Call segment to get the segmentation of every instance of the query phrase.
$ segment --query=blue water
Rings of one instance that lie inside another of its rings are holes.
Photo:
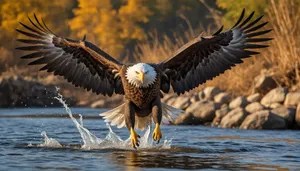
[[[199,126],[162,126],[162,132],[165,139],[172,140],[171,147],[166,147],[156,146],[135,150],[131,148],[117,148],[93,149],[81,148],[83,141],[76,127],[63,108],[20,108],[16,109],[0,109],[0,170],[106,170],[110,169],[117,170],[170,170],[193,169],[220,170],[300,170],[300,131],[293,131],[289,130],[281,131],[264,131],[248,130],[222,129]],[[79,113],[85,116],[90,116],[83,119],[84,127],[96,136],[101,138],[105,138],[109,131],[107,127],[103,121],[97,117],[100,112],[105,110],[85,108],[70,108],[74,114]],[[40,135],[45,130],[48,137],[56,140],[62,145],[61,147],[41,146],[44,142],[44,138]],[[121,129],[113,128],[114,132],[124,140],[128,138],[129,134],[127,129]]]

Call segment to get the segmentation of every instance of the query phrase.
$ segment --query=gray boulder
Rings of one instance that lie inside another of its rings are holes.
[[[295,121],[296,109],[294,108],[281,106],[281,107],[276,108],[271,110],[272,113],[277,115],[285,119],[287,126],[287,127],[292,128]]]
[[[215,95],[219,94],[221,91],[219,88],[213,87],[206,87],[203,91],[204,95],[206,100],[213,100]]]
[[[214,97],[214,101],[218,103],[224,103],[228,104],[230,102],[231,98],[231,94],[226,92],[222,92],[220,93],[215,96]]]
[[[191,103],[190,98],[185,96],[179,96],[179,98],[178,96],[174,102],[173,102],[172,106],[178,109],[180,109],[185,110]]]
[[[225,128],[232,128],[239,127],[240,125],[246,117],[247,115],[244,109],[242,108],[238,108],[234,109],[224,116],[221,121],[220,126],[220,127]]]
[[[211,125],[214,126],[215,126],[219,125],[222,119],[230,110],[228,106],[229,105],[225,105],[221,107],[221,109],[216,110],[215,114],[215,118],[213,120]]]
[[[199,96],[197,95],[199,94],[195,94],[193,93],[190,97],[190,102],[193,103],[194,103],[200,100]]]
[[[84,107],[91,106],[90,102],[91,103],[89,100],[81,100],[77,102],[76,105],[76,106],[80,107]]]
[[[252,102],[252,103],[246,106],[245,109],[248,113],[255,113],[256,112],[264,109],[264,105],[263,107],[259,102]]]
[[[280,103],[273,103],[268,107],[272,109],[282,107],[280,106],[284,106]]]
[[[287,94],[286,97],[284,104],[286,106],[297,106],[300,101],[300,92],[291,92]]]
[[[99,99],[101,100],[98,100],[92,103],[91,106],[93,108],[101,108],[105,106],[106,102],[104,99]]]
[[[191,113],[194,119],[190,122],[193,124],[202,124],[207,122],[211,122],[215,116],[215,112],[220,106],[220,105],[215,103],[211,101],[201,101],[194,103],[189,106],[186,110],[185,113]]]
[[[205,99],[205,95],[203,91],[200,91],[198,94],[199,100],[201,101]]]
[[[261,95],[259,93],[255,93],[255,94],[250,95],[247,97],[247,101],[251,103],[253,102],[257,102],[261,100]]]
[[[240,96],[234,99],[234,100],[230,102],[229,107],[230,109],[234,109],[237,108],[242,107],[242,108],[246,106],[248,103],[245,97],[244,96]]]
[[[165,103],[171,106],[173,106],[175,103],[177,99],[177,97],[172,97],[165,102]]]
[[[271,90],[272,89],[276,88],[277,86],[276,82],[275,81],[271,76],[267,76],[263,74],[262,74],[255,77],[254,82],[254,91],[259,93],[261,94],[265,94]]]
[[[261,104],[267,107],[268,107],[273,103],[283,103],[285,99],[287,92],[288,92],[286,88],[280,87],[273,89],[264,96],[261,101]]]
[[[177,97],[177,95],[175,94],[165,94],[163,98],[161,100],[162,102],[167,103],[168,103],[169,100]]]
[[[179,125],[190,125],[194,123],[195,123],[194,120],[193,115],[190,113],[182,113],[184,114],[180,114],[175,120],[174,124]]]
[[[281,117],[272,113],[268,110],[262,110],[264,111],[259,111],[254,113],[247,116],[243,122],[240,127],[240,129],[285,129],[286,127],[286,123],[284,119],[284,118]]]

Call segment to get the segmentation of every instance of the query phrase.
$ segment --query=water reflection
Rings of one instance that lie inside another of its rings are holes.
[[[75,145],[63,145],[59,148],[52,148],[48,147],[49,150],[55,152],[55,151],[68,150],[68,152],[80,152],[77,154],[81,154],[80,159],[92,158],[96,158],[102,161],[100,165],[103,165],[103,159],[107,159],[105,165],[114,165],[123,170],[134,171],[143,170],[143,168],[162,169],[187,169],[196,170],[200,169],[227,170],[290,170],[289,168],[300,168],[296,165],[292,165],[288,168],[281,166],[280,162],[276,162],[272,164],[264,164],[268,161],[261,159],[257,159],[248,152],[238,151],[230,152],[226,153],[207,150],[202,150],[198,148],[172,147],[170,149],[152,148],[139,150],[123,149],[97,149],[91,150],[81,149],[79,144]],[[38,145],[32,145],[25,148],[46,148]],[[24,148],[20,146],[17,148]],[[88,155],[81,155],[86,153]],[[77,159],[80,156],[76,156]]]
[[[171,153],[146,152],[132,151],[125,152],[114,152],[109,155],[110,161],[112,161],[116,164],[122,166],[127,166],[129,171],[133,168],[137,169],[138,168],[162,168],[185,169],[202,169],[217,168],[226,169],[239,167],[235,163],[232,158],[226,158],[221,155],[214,155],[200,156],[196,157],[197,153],[193,156],[185,154]]]
[[[83,149],[81,144],[64,145],[63,143],[60,147],[44,147],[39,144],[33,144],[27,145],[23,144],[15,147],[20,148],[47,148],[54,152],[57,150],[70,150],[74,152],[86,153],[88,158],[96,158],[100,160],[106,159],[108,165],[114,165],[125,170],[141,170],[144,168],[149,168],[156,169],[160,168],[169,169],[201,169],[236,170],[289,170],[289,168],[284,167],[278,162],[271,162],[267,159],[257,158],[250,154],[257,150],[243,150],[243,148],[206,149],[194,148],[177,146],[173,146],[169,148],[162,148],[158,146],[150,148],[146,148],[137,150],[130,149],[118,149],[114,148],[100,149],[95,149],[91,150]],[[295,156],[285,156],[285,158],[299,158]],[[290,167],[299,168],[297,165],[290,165]]]
[[[122,151],[118,152],[113,152],[108,154],[108,160],[119,166],[124,167],[125,165],[126,170],[139,170],[142,168],[156,168],[187,169],[213,169],[236,170],[289,170],[286,168],[281,167],[278,165],[269,165],[256,163],[242,164],[238,161],[243,160],[237,155],[230,155],[222,154],[214,153],[216,154],[202,153],[197,153],[189,154],[180,152],[163,152],[141,151]]]

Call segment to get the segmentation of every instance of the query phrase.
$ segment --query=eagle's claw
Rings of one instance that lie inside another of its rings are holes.
[[[135,132],[133,128],[132,127],[130,131],[131,133],[131,143],[133,148],[136,149],[136,147],[139,147],[139,139],[137,139],[141,137]]]
[[[153,133],[153,138],[155,141],[159,141],[156,143],[160,143],[159,142],[162,137],[162,134],[160,129],[160,125],[157,123]]]

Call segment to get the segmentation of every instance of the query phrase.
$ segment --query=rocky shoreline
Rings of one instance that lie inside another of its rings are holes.
[[[264,96],[259,93],[255,93],[248,96],[239,96],[234,98],[231,93],[223,92],[219,89],[214,87],[206,87],[204,90],[197,93],[193,93],[184,96],[178,97],[174,94],[167,95],[163,98],[163,102],[174,107],[185,110],[185,112],[176,119],[174,124],[179,125],[210,125],[215,127],[224,128],[255,129],[300,129],[300,91],[290,92],[285,88],[279,87],[272,89]]]
[[[0,107],[56,107],[62,105],[54,97],[58,97],[58,92],[57,88],[53,85],[46,85],[39,82],[24,79],[23,77],[15,76],[7,78],[0,78]],[[72,98],[65,98],[67,104],[73,107],[76,103],[76,99]]]
[[[178,96],[175,94],[166,94],[162,100],[164,103],[185,111],[183,114],[180,114],[173,124],[180,125],[205,125],[223,128],[254,129],[300,129],[300,89],[290,90],[283,87],[277,87],[274,80],[270,77],[263,76],[254,80],[253,94],[246,96],[235,96],[231,93],[222,91],[218,88],[214,87],[207,87],[199,92],[193,92]],[[49,84],[45,85],[39,82],[24,79],[23,77],[13,76],[15,77],[4,78],[0,79],[0,107],[60,107],[61,105],[54,97],[58,96],[58,91],[54,85]],[[65,99],[70,106],[84,106],[96,108],[111,108],[120,104],[123,98],[120,96],[113,96],[112,98],[100,97],[96,100],[91,100],[82,105],[82,99],[72,96],[68,96]]]

